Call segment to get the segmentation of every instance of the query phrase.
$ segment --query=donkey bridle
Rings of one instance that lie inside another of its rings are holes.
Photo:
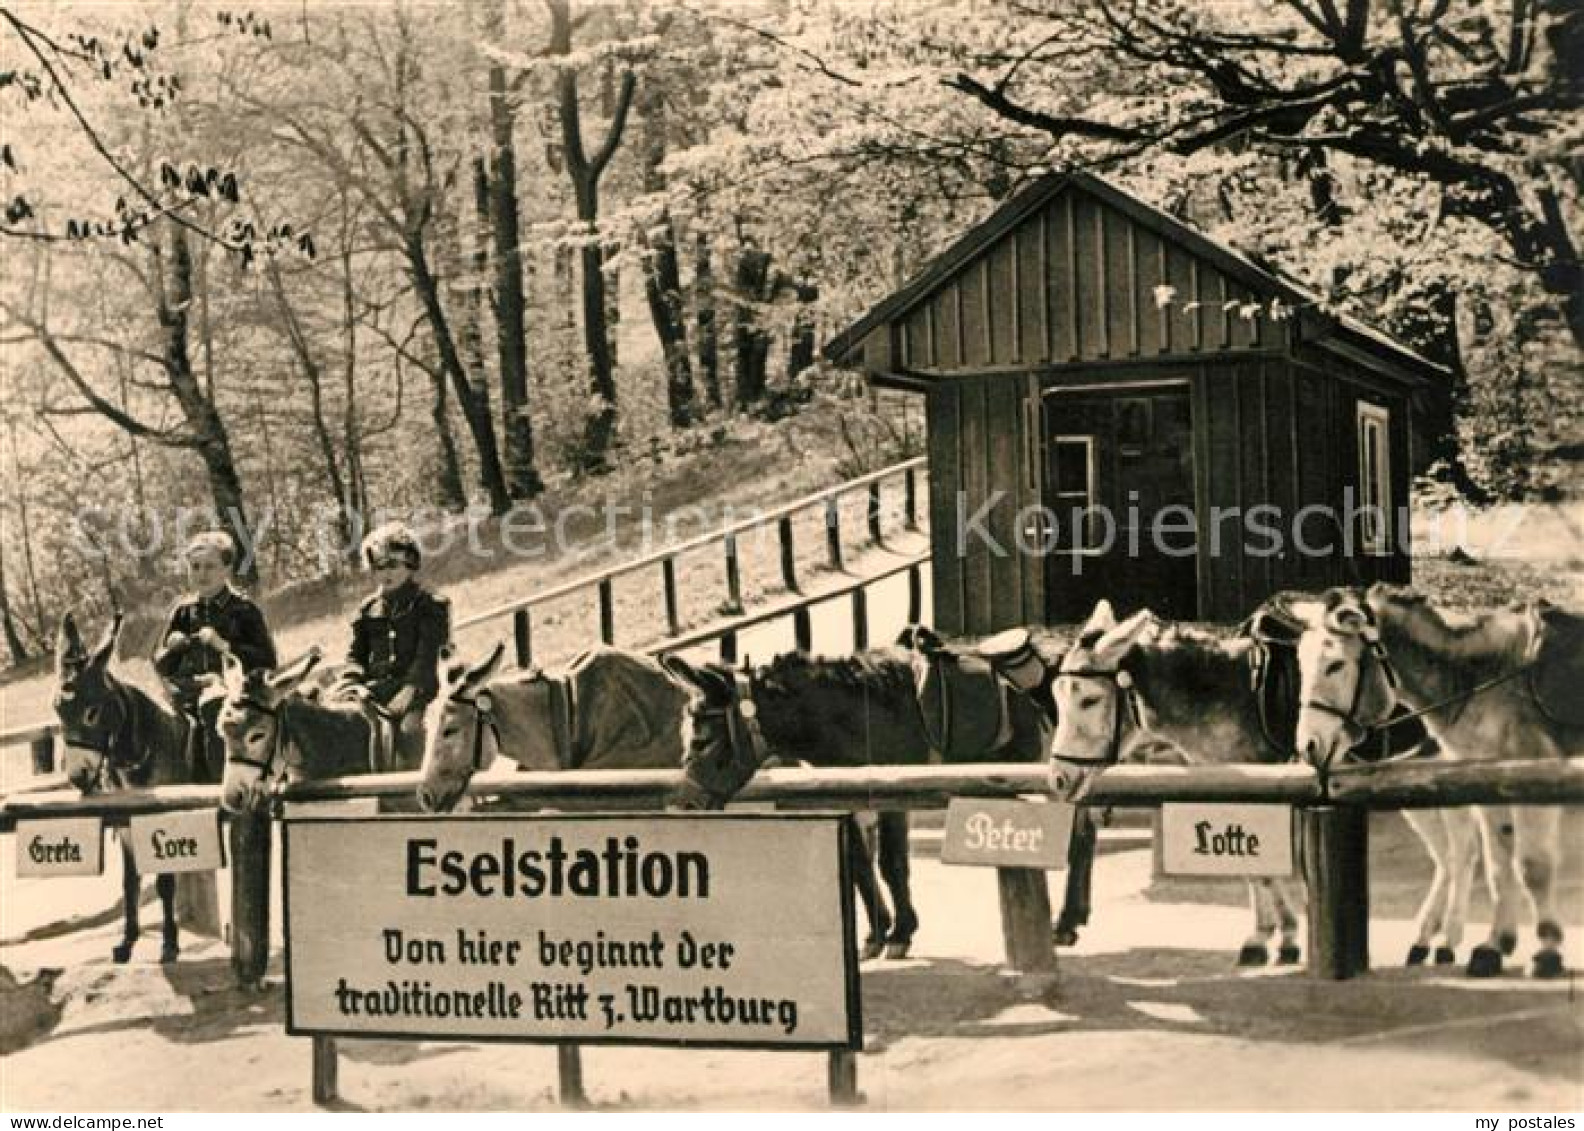
[[[755,773],[769,757],[769,751],[758,722],[758,708],[752,693],[752,681],[740,673],[733,671],[734,693],[731,703],[721,706],[696,706],[691,709],[695,717],[724,718],[727,729],[727,747],[734,763],[740,761],[753,764]],[[681,790],[692,799],[701,798],[714,807],[722,807],[731,797],[697,781],[686,773],[688,759],[684,754],[684,776]],[[747,743],[746,754],[742,748],[745,738]]]
[[[1071,677],[1109,682],[1115,685],[1114,711],[1107,755],[1099,759],[1079,759],[1056,756],[1057,760],[1080,765],[1109,765],[1117,763],[1120,757],[1124,716],[1131,719],[1136,726],[1142,726],[1142,715],[1131,675],[1119,669],[1078,668],[1068,669],[1058,668],[1054,678]]]
[[[120,714],[117,730],[106,735],[103,741],[75,739],[69,733],[63,734],[64,744],[89,750],[99,757],[92,784],[92,791],[99,791],[104,787],[106,774],[111,768],[129,777],[136,777],[151,764],[155,753],[153,744],[148,744],[141,757],[128,761],[118,757],[117,750],[127,744],[119,741],[131,723],[132,713],[130,700],[124,688],[117,683],[109,691],[109,696],[118,706]]]
[[[245,753],[228,752],[226,760],[258,770],[262,777],[267,778],[278,757],[282,754],[286,740],[286,726],[285,703],[278,707],[271,707],[255,699],[238,699],[236,706],[253,710],[275,719],[274,737],[268,755],[263,761],[250,757]]]

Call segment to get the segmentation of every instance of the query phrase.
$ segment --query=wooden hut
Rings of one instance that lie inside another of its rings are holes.
[[[919,391],[927,400],[935,625],[951,634],[979,634],[1016,624],[1078,621],[1104,595],[1122,612],[1145,606],[1174,619],[1236,621],[1274,591],[1376,580],[1407,581],[1411,398],[1444,390],[1448,373],[1389,337],[1352,319],[1328,315],[1303,287],[1093,175],[1048,176],[1028,186],[825,346],[828,360],[862,368],[875,386]]]

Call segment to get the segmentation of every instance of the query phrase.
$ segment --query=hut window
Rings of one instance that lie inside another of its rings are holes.
[[[1096,530],[1098,515],[1093,512],[1096,495],[1094,438],[1090,436],[1058,436],[1053,439],[1054,496],[1060,546],[1075,550],[1088,550],[1097,543]],[[1082,515],[1081,523],[1073,521],[1076,515]]]
[[[1360,544],[1364,553],[1372,555],[1390,554],[1392,505],[1390,451],[1390,413],[1386,408],[1361,402],[1357,406],[1359,470]]]

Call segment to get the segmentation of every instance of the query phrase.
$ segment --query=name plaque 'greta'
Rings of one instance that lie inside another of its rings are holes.
[[[1161,807],[1160,838],[1160,861],[1163,874],[1184,876],[1291,877],[1294,870],[1292,807],[1266,804],[1168,804]]]
[[[213,809],[135,815],[128,821],[128,835],[137,869],[142,874],[152,874],[213,871],[223,867],[218,812]]]
[[[941,853],[942,863],[1051,870],[1066,868],[1074,813],[1073,805],[1058,802],[1036,803],[1013,799],[953,798],[948,807]]]
[[[103,872],[102,821],[98,818],[64,818],[17,822],[14,834],[16,848],[15,873],[19,877],[97,876]]]
[[[819,813],[412,817],[308,817],[284,822],[288,1033],[309,1034],[857,1049],[861,1037],[852,895],[846,872],[850,820],[844,815]]]

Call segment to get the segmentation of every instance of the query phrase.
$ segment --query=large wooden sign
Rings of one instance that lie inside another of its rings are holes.
[[[1034,803],[1012,799],[952,798],[948,807],[941,853],[942,863],[1050,870],[1066,868],[1074,811],[1070,803]]]
[[[215,871],[223,866],[218,811],[214,809],[134,815],[128,820],[128,835],[136,866],[140,874],[152,874]]]
[[[65,818],[18,822],[14,834],[16,849],[15,872],[18,877],[96,876],[103,872],[102,821],[98,818]]]
[[[847,1049],[861,1046],[852,895],[846,876],[848,818],[830,814],[624,815],[308,818],[285,822],[284,853],[289,1033],[299,1034]]]
[[[1161,871],[1168,876],[1289,877],[1294,871],[1292,807],[1267,804],[1166,804],[1161,807],[1159,854]]]

